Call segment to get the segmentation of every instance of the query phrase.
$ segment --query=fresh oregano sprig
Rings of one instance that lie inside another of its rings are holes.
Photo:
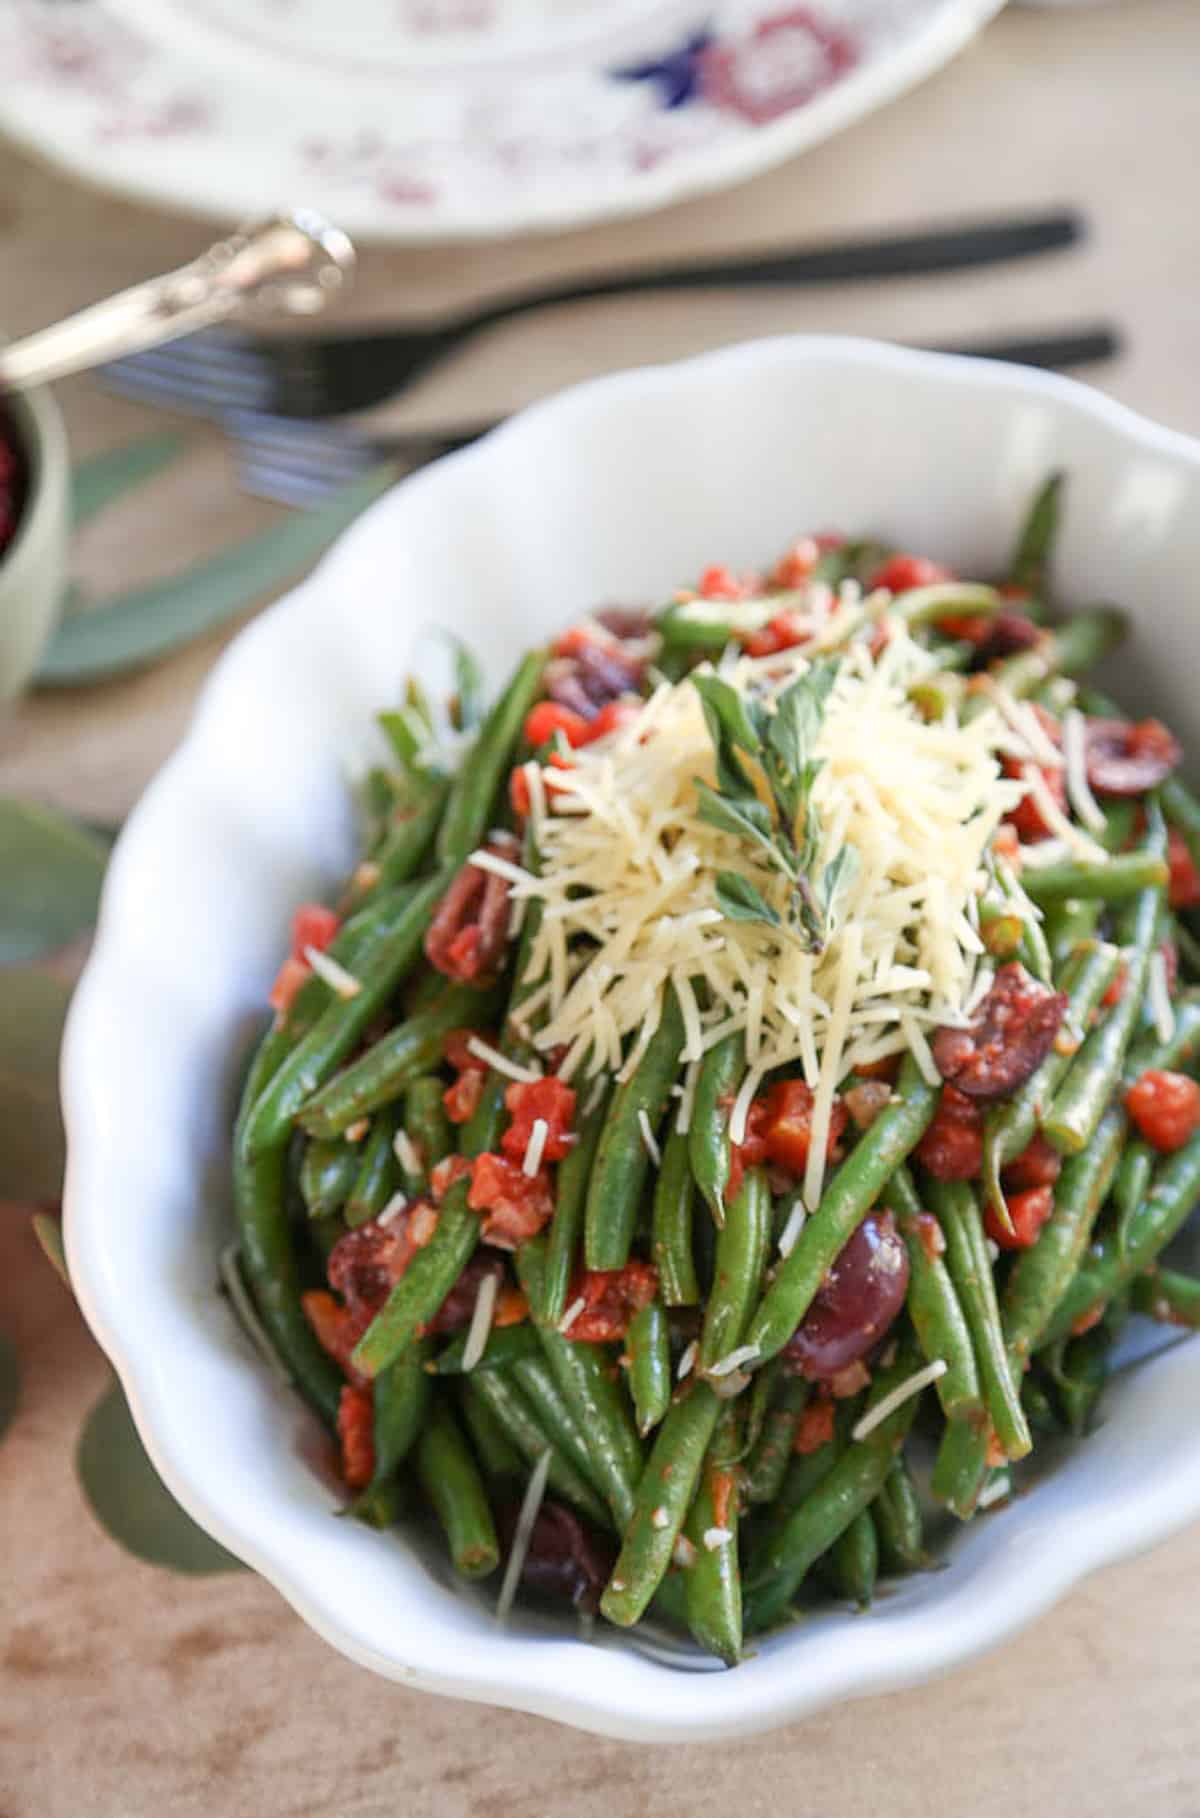
[[[713,672],[701,671],[690,678],[700,695],[715,756],[717,789],[696,778],[700,819],[748,844],[790,884],[786,917],[782,917],[744,874],[722,870],[715,881],[718,906],[731,920],[760,921],[800,939],[809,950],[820,953],[826,940],[831,905],[838,889],[851,875],[858,858],[852,847],[844,847],[825,868],[815,887],[812,878],[821,834],[813,802],[813,787],[821,766],[814,754],[827,700],[836,676],[836,662],[815,662],[771,702],[750,693],[744,693]],[[764,803],[745,759],[752,760],[767,788],[771,804]]]

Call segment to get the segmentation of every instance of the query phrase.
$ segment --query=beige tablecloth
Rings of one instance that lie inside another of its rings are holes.
[[[350,1666],[309,1633],[267,1586],[246,1573],[187,1580],[132,1561],[97,1528],[77,1489],[71,1458],[83,1417],[105,1387],[107,1368],[21,1219],[0,1219],[0,1326],[22,1353],[24,1400],[0,1451],[0,1818],[283,1818],[284,1814],[629,1818],[640,1812],[838,1818],[1068,1813],[1074,1818],[1200,1813],[1198,1529],[1093,1580],[998,1654],[926,1689],[845,1708],[757,1742],[686,1752],[602,1742],[538,1721],[404,1692]],[[1112,394],[1178,427],[1200,432],[1200,9],[1193,0],[1148,0],[1109,8],[1007,12],[948,70],[842,137],[751,185],[643,221],[546,240],[419,252],[366,253],[354,314],[381,320],[525,279],[668,254],[742,248],[978,212],[1069,203],[1085,209],[1094,229],[1086,248],[988,272],[810,292],[599,303],[498,330],[444,373],[428,378],[393,416],[415,423],[481,418],[590,373],[788,329],[842,329],[932,342],[1114,319],[1129,337],[1125,358],[1093,375]],[[145,675],[92,690],[35,697],[0,724],[0,791],[39,796],[101,818],[121,815],[180,736],[196,689],[225,640],[214,637]],[[193,253],[197,225],[100,198],[0,148],[0,321],[16,333]],[[200,429],[188,458],[80,539],[77,570],[95,591],[160,574],[271,516],[237,493],[217,434]],[[61,388],[77,453],[141,433],[153,419],[81,380]]]

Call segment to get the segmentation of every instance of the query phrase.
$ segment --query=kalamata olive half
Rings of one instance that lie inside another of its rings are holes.
[[[533,1528],[521,1575],[529,1589],[555,1599],[567,1599],[579,1609],[594,1610],[615,1562],[615,1549],[561,1503],[545,1498],[541,1505]],[[511,1547],[517,1516],[517,1505],[513,1504],[499,1508],[500,1527],[506,1548]]]
[[[853,1363],[865,1357],[884,1336],[904,1304],[909,1274],[908,1254],[889,1211],[869,1213],[836,1258],[805,1317],[783,1352],[791,1368],[813,1381],[829,1381]]]

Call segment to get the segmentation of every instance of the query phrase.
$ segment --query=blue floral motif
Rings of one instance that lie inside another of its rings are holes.
[[[706,28],[690,35],[681,46],[659,59],[613,70],[611,74],[615,80],[651,82],[659,88],[662,105],[667,109],[679,108],[695,98],[700,89],[703,53],[714,43],[712,32]]]

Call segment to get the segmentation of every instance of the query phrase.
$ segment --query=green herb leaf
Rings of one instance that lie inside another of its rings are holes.
[[[773,841],[773,823],[769,809],[755,798],[743,797],[732,799],[713,790],[700,779],[695,779],[701,820],[740,839],[748,839],[766,849],[774,861],[780,860]]]
[[[701,698],[707,725],[714,744],[719,747],[723,737],[737,748],[755,757],[762,751],[761,721],[762,716],[758,704],[720,677],[712,673],[697,673],[690,678]]]
[[[407,771],[419,768],[418,757],[428,742],[428,733],[411,708],[405,707],[400,709],[381,712],[376,719],[388,739],[397,758]]]
[[[243,1565],[193,1522],[164,1487],[145,1453],[120,1386],[114,1382],[93,1408],[82,1431],[76,1454],[76,1468],[81,1487],[94,1515],[113,1540],[140,1560],[184,1573],[199,1574],[241,1569]]]
[[[184,438],[172,432],[150,435],[78,462],[72,470],[71,485],[72,516],[75,527],[83,525],[105,508],[174,461],[185,447]]]
[[[468,646],[457,638],[447,633],[452,649],[455,679],[455,694],[451,716],[452,722],[458,732],[473,730],[482,721],[486,690],[486,680],[481,666]]]
[[[775,714],[770,718],[767,733],[769,747],[788,773],[799,780],[810,762],[820,727],[826,701],[836,675],[836,667],[831,661],[816,663],[811,670],[791,684],[778,697]]]
[[[173,579],[121,596],[63,621],[43,658],[36,680],[44,684],[65,685],[88,683],[146,665],[231,620],[309,565],[326,545],[394,481],[395,469],[384,466],[352,482],[315,511],[288,517],[270,529],[196,565]]]
[[[70,941],[93,925],[109,851],[109,842],[51,809],[0,797],[0,967],[23,964]]]
[[[0,1155],[0,1199],[50,1201],[60,1197],[65,1156],[65,1143],[58,1099],[58,1053],[71,988],[46,972],[6,968],[0,975]]]
[[[839,891],[850,885],[857,875],[860,863],[858,851],[853,845],[847,844],[838,851],[822,872],[817,885],[818,898],[827,920],[831,914],[832,906]]]
[[[715,888],[718,907],[727,918],[734,921],[760,921],[778,929],[782,925],[780,916],[749,880],[739,873],[726,870],[718,873]]]

